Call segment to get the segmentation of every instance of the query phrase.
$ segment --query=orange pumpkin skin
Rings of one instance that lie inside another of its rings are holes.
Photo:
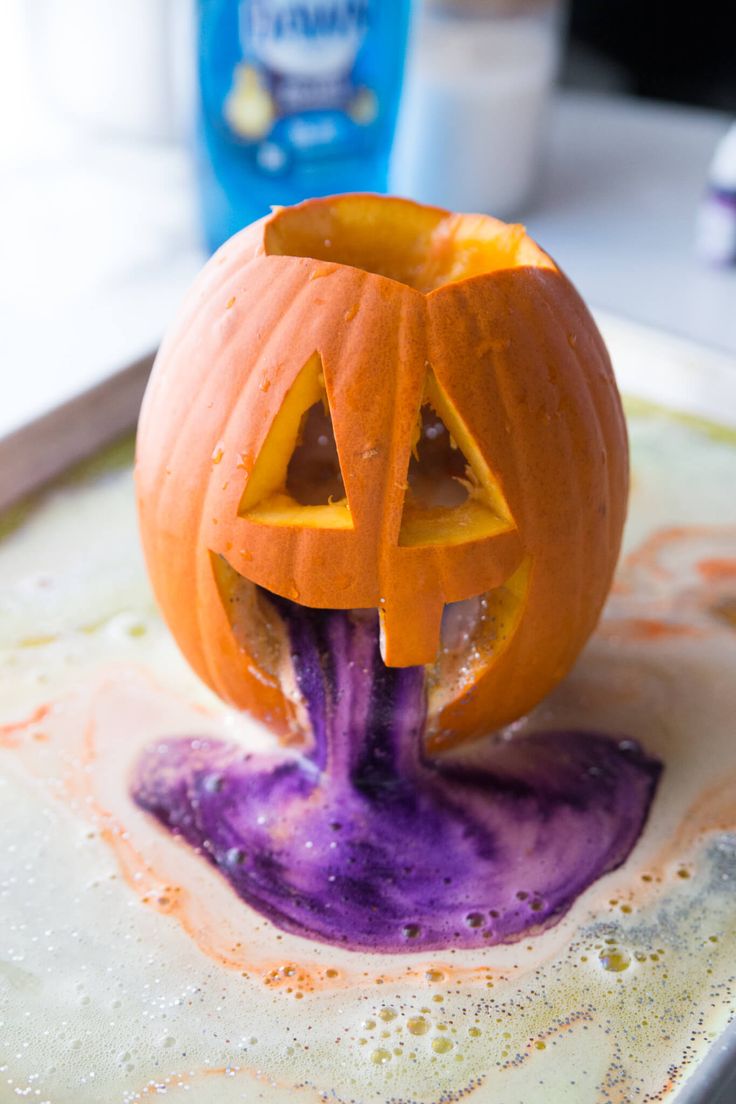
[[[293,726],[293,705],[232,629],[213,566],[221,556],[243,578],[305,605],[323,608],[378,608],[383,618],[385,662],[399,666],[436,660],[443,604],[491,593],[507,621],[487,655],[469,659],[462,680],[430,692],[431,741],[436,747],[506,724],[530,710],[566,673],[596,624],[618,557],[628,491],[628,453],[624,419],[606,348],[589,313],[567,278],[519,229],[483,216],[457,216],[404,201],[370,196],[344,196],[280,210],[234,237],[207,263],[159,352],[140,418],[136,472],[141,530],[148,568],[158,603],[181,649],[198,674],[223,698],[285,733]],[[314,353],[319,355],[349,509],[349,526],[326,528],[300,522],[298,514],[275,525],[243,507],[260,456],[286,397]],[[415,544],[401,537],[407,474],[419,413],[430,374],[492,478],[508,517],[486,532]],[[512,614],[505,586],[512,579]]]

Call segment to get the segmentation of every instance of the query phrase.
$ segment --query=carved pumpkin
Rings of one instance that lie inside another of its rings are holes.
[[[429,665],[430,739],[439,744],[510,722],[531,708],[567,671],[596,623],[616,564],[626,507],[628,462],[625,426],[608,356],[595,324],[569,281],[520,228],[483,216],[460,216],[396,199],[357,195],[318,200],[279,210],[230,239],[205,267],[159,353],[142,411],[136,473],[144,548],[156,597],[177,641],[195,670],[224,699],[286,732],[293,722],[294,706],[277,679],[280,638],[274,610],[258,596],[260,587],[307,607],[380,610],[384,661],[390,666]]]

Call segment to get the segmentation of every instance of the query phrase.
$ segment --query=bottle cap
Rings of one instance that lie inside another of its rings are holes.
[[[736,192],[736,123],[734,122],[716,147],[716,151],[709,172],[709,185],[718,189]]]

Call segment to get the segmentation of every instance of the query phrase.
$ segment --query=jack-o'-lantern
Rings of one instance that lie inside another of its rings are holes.
[[[356,195],[316,200],[276,211],[229,241],[208,263],[159,353],[139,424],[137,476],[143,542],[155,593],[175,637],[194,668],[224,699],[286,732],[293,723],[294,704],[278,680],[279,617],[262,592],[321,609],[379,609],[383,660],[389,666],[426,665],[431,739],[437,745],[508,723],[528,710],[566,673],[596,623],[616,563],[625,513],[628,463],[624,421],[607,353],[590,315],[568,280],[520,228],[483,216],[460,216],[398,199]]]

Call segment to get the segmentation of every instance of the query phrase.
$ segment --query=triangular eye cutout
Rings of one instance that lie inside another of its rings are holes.
[[[344,529],[353,527],[341,472],[320,357],[316,352],[306,363],[290,388],[271,426],[249,478],[240,503],[239,515],[264,524]]]
[[[407,546],[459,544],[509,530],[514,525],[501,490],[481,455],[458,412],[440,387],[431,372],[426,383],[410,461],[398,544]]]

